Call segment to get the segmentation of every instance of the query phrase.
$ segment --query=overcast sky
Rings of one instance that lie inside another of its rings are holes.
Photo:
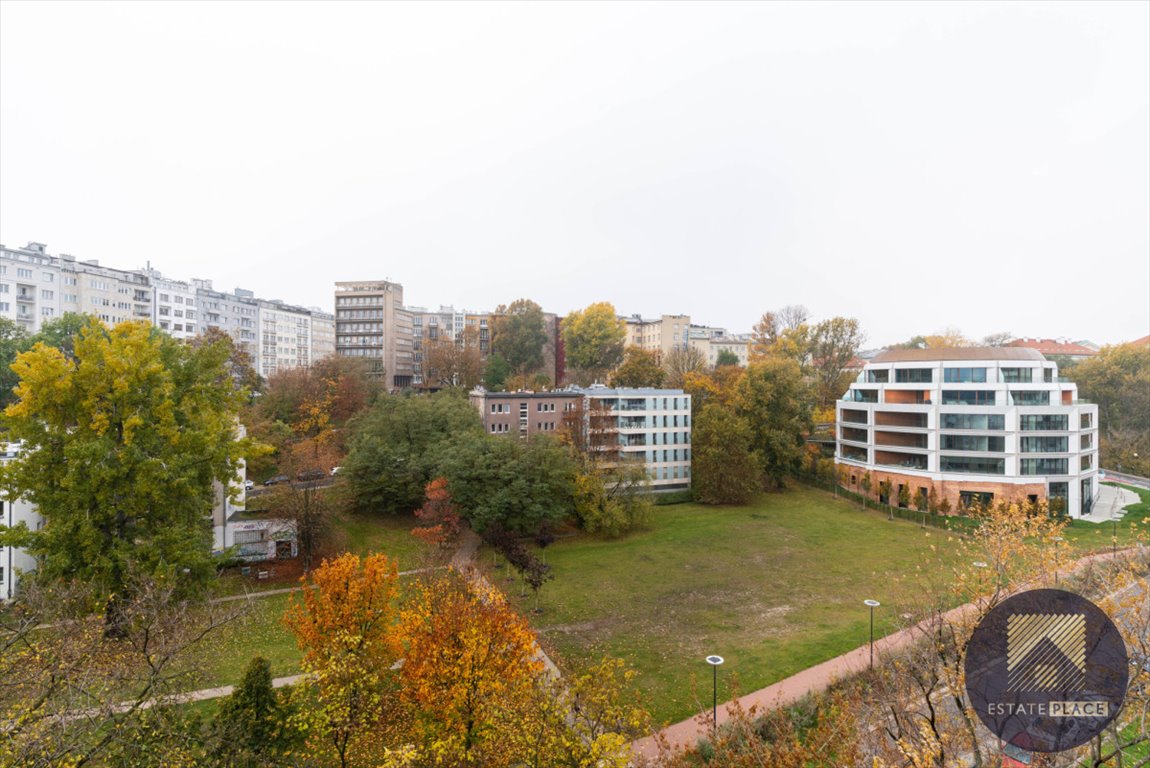
[[[264,297],[331,309],[334,281],[388,278],[403,284],[406,303],[486,309],[525,296],[558,313],[607,299],[623,314],[687,313],[694,321],[746,332],[764,310],[804,303],[815,317],[857,316],[872,347],[955,326],[975,338],[997,331],[1118,343],[1150,333],[1150,4],[1143,2],[906,3],[273,3],[28,3],[0,2],[0,243],[46,242],[50,250],[126,269],[150,263],[170,277],[210,277],[218,288],[248,287]]]

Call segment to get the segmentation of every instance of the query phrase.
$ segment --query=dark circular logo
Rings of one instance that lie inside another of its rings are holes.
[[[1014,595],[990,611],[977,626],[968,645],[965,662],[966,689],[981,722],[1005,742],[1032,752],[1055,752],[1076,748],[1100,734],[1121,709],[1128,681],[1128,657],[1120,632],[1100,608],[1080,596],[1063,590],[1041,589]]]

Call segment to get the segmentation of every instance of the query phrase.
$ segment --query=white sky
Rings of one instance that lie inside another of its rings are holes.
[[[514,3],[28,3],[0,2],[0,243],[46,242],[50,251],[128,269],[150,262],[170,277],[210,277],[218,288],[246,287],[265,297],[331,309],[334,280],[390,278],[403,284],[407,303],[487,309],[526,296],[557,313],[608,299],[624,314],[690,313],[695,321],[746,332],[764,310],[801,302],[817,317],[859,317],[872,347],[953,326],[975,337],[998,331],[1119,343],[1150,333],[1150,3]]]

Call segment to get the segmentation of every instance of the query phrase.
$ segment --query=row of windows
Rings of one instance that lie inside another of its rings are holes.
[[[945,472],[1001,475],[1005,474],[1005,460],[1000,458],[964,457],[947,456],[943,455],[940,459],[940,471]]]
[[[941,424],[943,429],[994,430],[1005,430],[1005,415],[993,414],[970,414],[942,413],[941,418]]]
[[[383,296],[338,296],[336,299],[336,306],[372,306],[370,305],[381,306],[384,302]]]
[[[1030,453],[1034,452],[1045,453],[1064,453],[1068,451],[1068,437],[1064,436],[1025,436],[1020,439],[1020,451]]]
[[[944,434],[941,437],[941,449],[946,450],[992,452],[1005,452],[1005,438],[1000,436],[953,435]]]
[[[653,467],[648,470],[650,476],[652,480],[684,479],[690,479],[690,467],[672,466],[674,467]]]

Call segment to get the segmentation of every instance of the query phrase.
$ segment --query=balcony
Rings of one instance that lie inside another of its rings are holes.
[[[882,426],[903,428],[924,429],[928,428],[928,419],[927,414],[918,412],[890,411],[881,411],[875,410],[875,426]]]

